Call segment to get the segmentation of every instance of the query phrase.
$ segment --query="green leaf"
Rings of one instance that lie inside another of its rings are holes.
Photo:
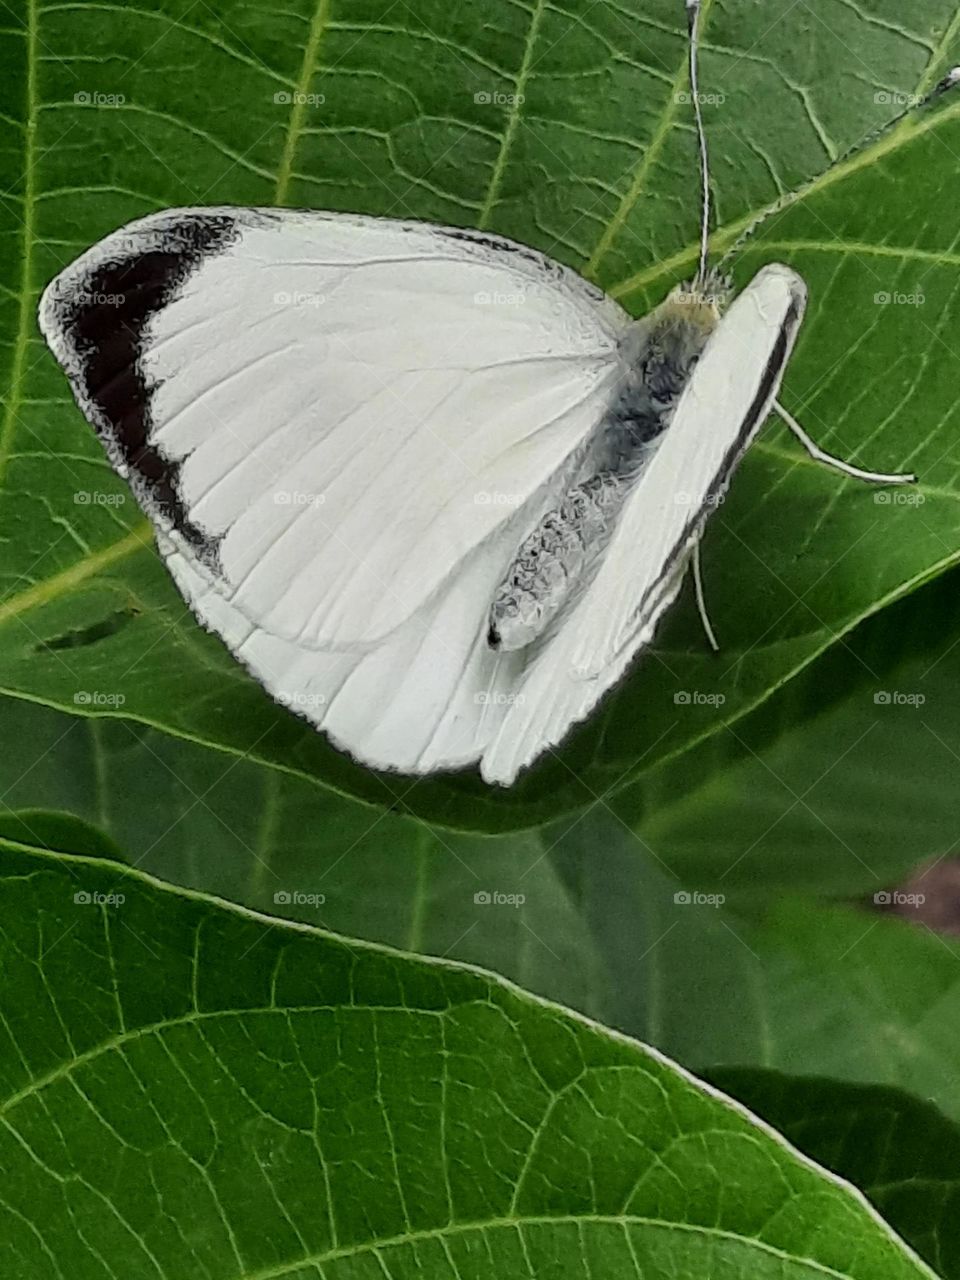
[[[688,886],[722,892],[737,912],[752,911],[787,890],[851,897],[887,888],[952,843],[960,813],[954,801],[960,718],[960,595],[956,571],[865,623],[851,637],[737,726],[677,760],[650,772],[644,784],[606,802],[637,835],[624,858],[653,858]],[[472,893],[484,887],[527,893],[529,913],[547,902],[558,913],[555,927],[544,914],[530,924],[553,951],[563,950],[556,939],[575,938],[577,950],[590,946],[576,912],[545,853],[574,824],[570,821],[496,840],[476,840],[350,802],[300,779],[117,720],[81,719],[9,698],[0,703],[0,723],[22,750],[0,756],[0,796],[14,810],[58,805],[109,831],[118,845],[154,874],[270,910],[277,891],[327,892],[326,912],[288,911],[361,936],[443,953],[466,931],[469,958],[544,990],[534,971],[515,971],[509,950],[527,929],[472,913]],[[877,705],[878,691],[913,700]],[[567,990],[567,1002],[599,1010]],[[548,968],[557,958],[543,951]]]
[[[281,915],[418,952],[480,964],[660,1048],[695,1071],[723,1064],[772,1066],[855,1081],[890,1083],[929,1096],[947,1113],[959,1119],[960,1061],[953,1027],[960,1016],[957,942],[865,910],[829,911],[814,903],[781,900],[773,914],[757,912],[754,896],[729,891],[722,877],[678,880],[656,863],[667,847],[642,843],[620,824],[594,814],[549,830],[485,839],[432,830],[420,821],[372,811],[290,777],[121,722],[88,721],[13,702],[4,709],[6,728],[39,761],[23,778],[17,761],[0,756],[0,794],[22,813],[46,797],[103,827],[131,863],[165,878]],[[723,906],[675,900],[677,893],[726,894]]]
[[[607,1020],[662,1049],[697,1072],[722,1066],[765,1065],[795,1074],[827,1075],[848,1081],[894,1085],[930,1099],[952,1118],[960,1118],[960,1043],[955,1030],[960,1018],[960,940],[865,909],[844,909],[791,899],[783,900],[758,924],[709,899],[716,886],[681,891],[651,863],[638,859],[626,840],[618,843],[609,831],[596,837],[580,824],[581,848],[566,847],[565,879],[573,888],[584,920],[607,967],[616,997]]]
[[[5,844],[0,869],[3,968],[0,1161],[5,1175],[0,1258],[22,1280],[112,1275],[136,1279],[424,1276],[634,1277],[841,1277],[894,1280],[933,1275],[850,1188],[825,1174],[743,1111],[646,1049],[479,971],[423,960],[259,917],[199,895],[169,890],[110,861],[40,853]]]
[[[816,1078],[794,1078],[771,1071],[731,1068],[708,1073],[711,1082],[743,1103],[776,1128],[807,1155],[860,1188],[881,1213],[945,1280],[960,1277],[960,1228],[956,1209],[960,1192],[960,1129],[933,1106],[899,1090],[882,1087],[851,1086]]]
[[[902,882],[922,861],[939,856],[954,844],[960,815],[955,779],[960,753],[960,575],[954,570],[870,619],[751,714],[678,759],[660,767],[609,801],[617,816],[640,836],[643,846],[687,884],[722,891],[739,911],[759,909],[785,892],[840,897],[870,896]]]
[[[637,673],[570,745],[507,793],[486,790],[471,774],[409,784],[355,767],[289,714],[280,712],[186,616],[122,484],[113,477],[34,329],[35,295],[62,264],[120,223],[174,204],[295,204],[436,219],[504,231],[588,272],[639,313],[692,268],[696,227],[695,162],[686,91],[684,22],[680,0],[565,0],[559,5],[493,0],[466,9],[420,0],[398,9],[386,0],[294,2],[264,17],[233,0],[214,11],[151,0],[131,11],[77,2],[9,13],[0,36],[4,88],[0,182],[12,194],[4,208],[0,314],[7,373],[0,433],[0,537],[5,548],[0,613],[0,685],[64,709],[121,714],[232,754],[266,762],[382,805],[399,797],[419,814],[455,827],[499,832],[579,810],[746,715],[868,616],[956,561],[960,525],[950,443],[957,431],[956,360],[946,336],[958,325],[951,187],[942,174],[960,145],[960,103],[950,100],[817,178],[829,160],[896,113],[891,94],[923,92],[960,54],[952,0],[917,0],[906,19],[895,5],[843,6],[816,23],[788,0],[767,4],[761,23],[750,0],[704,5],[703,90],[724,98],[708,110],[721,248],[784,190],[802,197],[749,242],[735,269],[739,282],[773,256],[791,262],[810,283],[812,304],[783,396],[825,446],[878,467],[917,469],[923,506],[875,502],[880,495],[814,466],[779,429],[768,428],[712,523],[704,552],[710,607],[725,650],[719,661],[705,650],[688,593]],[[876,304],[875,295],[922,295],[923,305]],[[675,693],[699,697],[678,716]]]
[[[538,830],[494,839],[434,830],[421,821],[371,809],[298,778],[120,720],[84,719],[16,700],[0,699],[0,719],[6,739],[24,744],[20,753],[0,752],[0,814],[6,805],[27,829],[27,843],[47,844],[31,813],[46,803],[69,811],[106,832],[127,861],[166,880],[222,896],[248,906],[396,946],[486,965],[533,989],[601,1018],[607,1005],[607,979],[593,940],[548,853],[554,837]]]
[[[0,838],[17,843],[25,843],[48,850],[122,859],[122,853],[116,844],[102,831],[71,814],[38,809],[4,812],[0,814]]]

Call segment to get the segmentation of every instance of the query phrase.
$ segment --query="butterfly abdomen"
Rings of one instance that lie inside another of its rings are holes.
[[[488,642],[492,648],[511,650],[521,649],[539,636],[575,592],[609,540],[617,513],[629,488],[628,477],[606,470],[569,490],[557,507],[546,514],[521,546],[511,568],[496,591],[490,614]]]
[[[648,318],[637,325],[625,342],[624,356],[627,370],[587,450],[576,484],[567,490],[559,504],[545,514],[520,547],[492,602],[487,637],[490,647],[509,651],[524,648],[542,635],[553,620],[583,593],[611,537],[621,508],[643,466],[655,450],[669,423],[713,325],[715,313],[672,296]]]

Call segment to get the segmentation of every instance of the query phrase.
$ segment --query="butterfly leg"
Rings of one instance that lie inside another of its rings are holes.
[[[719,652],[719,646],[707,612],[703,587],[700,551],[700,544],[698,540],[694,546],[692,557],[693,576],[698,610],[708,642],[714,652]]]
[[[804,447],[813,459],[856,478],[875,483],[890,484],[902,484],[915,483],[917,478],[914,473],[900,473],[892,474],[871,472],[856,467],[827,453],[818,446],[804,430],[794,417],[785,409],[779,401],[774,401],[774,410]]]

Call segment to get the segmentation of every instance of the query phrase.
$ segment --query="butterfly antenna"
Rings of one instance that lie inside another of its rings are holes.
[[[700,249],[697,285],[701,290],[705,287],[708,273],[708,248],[710,224],[710,199],[708,150],[702,115],[699,87],[699,23],[702,0],[686,0],[686,6],[689,34],[689,79],[696,126],[700,164],[700,177],[702,200]]]
[[[922,110],[960,83],[960,66],[952,68],[925,96],[907,102],[903,109],[883,125],[869,132],[836,158],[823,170],[794,192],[788,192],[781,196],[749,224],[723,256],[717,270],[739,251],[742,246],[765,221],[783,211],[805,195],[831,171],[868,146],[884,137],[906,118]],[[688,5],[695,0],[688,0]]]

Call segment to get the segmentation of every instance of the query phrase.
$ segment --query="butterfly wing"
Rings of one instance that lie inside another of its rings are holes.
[[[422,772],[474,762],[495,733],[529,657],[489,651],[485,626],[492,596],[522,541],[562,488],[623,372],[619,343],[629,317],[580,277],[530,249],[496,237],[450,228],[326,213],[212,209],[168,211],[122,228],[75,261],[44,291],[40,328],[70,378],[78,402],[154,523],[162,556],[202,625],[218,634],[270,692],[359,759],[377,767]]]
[[[490,598],[516,546],[511,534],[500,534],[471,554],[443,590],[372,650],[312,650],[276,637],[250,623],[205,580],[195,564],[161,534],[160,545],[174,579],[204,625],[222,637],[235,655],[275,698],[324,731],[337,746],[376,768],[421,774],[474,763],[496,731],[527,662],[524,653],[498,654],[485,644]]]
[[[271,635],[311,649],[373,647],[417,612],[469,554],[570,461],[601,415],[621,368],[618,344],[629,318],[583,279],[532,250],[496,237],[454,228],[330,213],[223,208],[167,211],[122,228],[79,258],[51,283],[41,299],[40,326],[115,464],[173,547],[250,623]]]
[[[637,653],[651,642],[659,620],[678,592],[691,554],[706,519],[729,484],[737,463],[764,421],[775,398],[802,319],[806,297],[805,283],[788,267],[773,265],[763,268],[732,305],[708,341],[660,445],[634,484],[598,573],[576,607],[518,681],[513,700],[483,758],[480,771],[487,780],[507,784],[547,747],[559,743],[572,725],[586,717],[606,691],[620,679]]]

